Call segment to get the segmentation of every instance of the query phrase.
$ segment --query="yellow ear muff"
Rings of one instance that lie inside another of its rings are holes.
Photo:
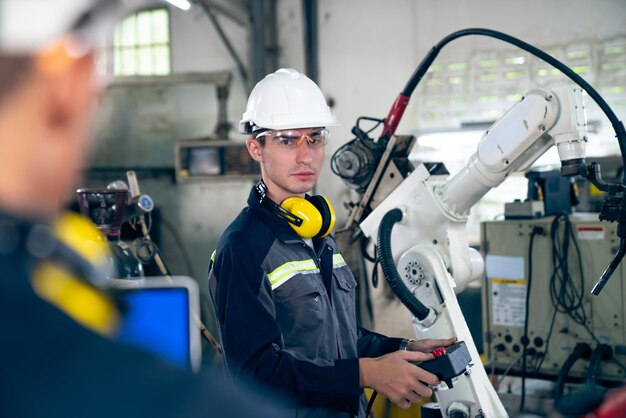
[[[54,226],[54,233],[59,240],[67,245],[73,250],[92,264],[96,265],[108,262],[110,255],[110,249],[106,237],[96,227],[91,221],[80,215],[73,213],[67,213],[58,220]]]
[[[318,209],[311,203],[305,199],[300,197],[295,196],[285,199],[280,206],[284,209],[303,220],[302,224],[299,226],[289,223],[299,236],[303,238],[312,238],[318,235],[322,227],[323,223],[322,215]]]
[[[281,207],[292,214],[302,219],[302,224],[298,226],[290,222],[290,226],[294,229],[299,236],[303,238],[314,238],[327,236],[333,228],[336,220],[335,213],[329,201],[324,197],[320,195],[308,196],[304,198],[294,196],[286,199],[281,203]]]
[[[320,213],[322,217],[323,223],[318,234],[315,236],[320,237],[325,237],[329,235],[334,226],[336,219],[334,210],[328,199],[321,195],[316,195],[312,196],[306,196],[306,199],[312,204],[313,204]]]
[[[95,332],[105,335],[112,335],[117,329],[120,319],[118,310],[112,299],[91,285],[68,269],[63,260],[47,260],[38,265],[33,275],[32,284],[34,291],[43,299],[54,305],[79,323]],[[68,214],[58,221],[54,227],[54,232],[56,239],[65,245],[85,262],[89,263],[97,268],[108,263],[110,253],[106,239],[96,228],[92,223],[76,214]],[[78,259],[66,260],[71,264]]]

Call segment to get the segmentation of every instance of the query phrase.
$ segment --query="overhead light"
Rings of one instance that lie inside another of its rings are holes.
[[[169,3],[181,9],[182,10],[189,10],[191,6],[190,2],[187,0],[165,0]]]

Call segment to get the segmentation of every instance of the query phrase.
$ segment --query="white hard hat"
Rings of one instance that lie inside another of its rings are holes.
[[[99,37],[105,34],[107,30],[121,18],[135,10],[148,5],[163,2],[155,0],[0,0],[0,52],[7,54],[22,54],[26,55],[34,53],[53,43],[68,33],[73,32],[83,40],[92,43],[100,41]]]
[[[306,76],[293,69],[280,69],[273,73],[268,75],[254,86],[247,103],[247,107],[239,126],[240,133],[248,134],[261,129],[281,129],[338,126],[335,115],[331,111],[327,104],[323,94],[318,86]]]

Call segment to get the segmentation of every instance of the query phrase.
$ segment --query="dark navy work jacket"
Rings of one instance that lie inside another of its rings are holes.
[[[362,391],[359,386],[358,357],[375,357],[398,349],[401,339],[385,337],[358,327],[355,310],[355,293],[356,281],[332,237],[313,239],[313,248],[302,240],[285,220],[260,203],[254,187],[248,197],[248,205],[229,226],[220,240],[209,267],[209,286],[216,310],[227,368],[234,378],[247,376],[275,388],[294,399],[299,408],[293,411],[293,417],[326,417],[364,415]]]

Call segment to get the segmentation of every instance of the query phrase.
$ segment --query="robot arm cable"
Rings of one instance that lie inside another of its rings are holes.
[[[529,339],[528,336],[528,331],[530,307],[530,296],[532,281],[532,256],[534,240],[536,235],[544,234],[543,228],[535,226],[531,232],[528,253],[528,277],[525,301],[525,310],[524,333],[522,339],[523,350],[522,351],[522,377],[521,390],[520,411],[524,411],[527,368],[527,359]]]
[[[377,243],[377,252],[384,275],[393,292],[418,320],[424,320],[430,313],[430,309],[424,305],[414,297],[411,291],[405,286],[400,277],[394,263],[391,247],[391,234],[394,224],[402,220],[403,215],[401,210],[396,208],[391,210],[385,214],[380,224]]]
[[[550,292],[552,303],[559,312],[567,314],[577,323],[582,325],[586,323],[587,319],[587,315],[584,305],[584,273],[582,267],[582,257],[568,214],[562,214],[554,218],[551,225],[550,232],[552,247],[552,257],[554,269],[550,281]],[[574,277],[570,271],[569,255],[570,251],[570,242],[573,243],[577,258],[578,276],[577,284],[574,281]],[[562,235],[563,242],[560,241],[560,225],[562,222],[564,226],[564,231]]]
[[[514,45],[548,63],[556,68],[587,92],[602,110],[613,126],[619,145],[624,166],[626,166],[626,130],[621,122],[607,103],[593,87],[566,65],[550,55],[539,49],[519,39],[504,33],[484,28],[468,28],[448,35],[435,45],[418,66],[397,99],[404,98],[406,107],[409,98],[443,47],[450,42],[461,37],[472,35],[480,35],[495,38]],[[385,123],[385,128],[382,135],[388,139],[395,131],[403,112],[398,114],[395,103],[387,119],[394,119]],[[626,184],[626,170],[621,183]]]

